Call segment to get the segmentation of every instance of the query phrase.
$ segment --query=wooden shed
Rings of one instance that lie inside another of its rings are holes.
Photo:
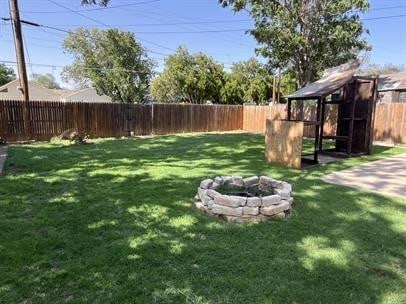
[[[336,156],[347,157],[364,154],[369,154],[371,150],[373,137],[373,120],[377,95],[377,79],[373,77],[368,77],[354,76],[360,65],[359,60],[355,60],[346,64],[330,69],[326,70],[322,78],[315,82],[310,84],[288,96],[287,121],[295,121],[300,122],[305,126],[311,125],[314,126],[314,150],[312,154],[301,154],[301,162],[314,164],[318,163],[320,153],[324,153]],[[311,121],[306,121],[292,117],[292,104],[294,101],[309,102],[317,103],[316,119]],[[323,130],[326,119],[326,107],[330,105],[337,106],[337,119],[335,129],[337,134],[333,135],[325,135]],[[328,147],[323,147],[328,139]]]

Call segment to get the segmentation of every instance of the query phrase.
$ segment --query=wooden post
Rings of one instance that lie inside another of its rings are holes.
[[[281,76],[279,72],[278,79],[278,83],[277,88],[278,86],[277,93],[277,101],[278,105],[280,103],[281,89]]]
[[[30,125],[29,102],[29,91],[27,74],[26,69],[23,40],[22,36],[21,23],[19,12],[18,1],[16,0],[9,0],[9,4],[12,24],[14,32],[14,39],[15,43],[16,55],[20,85],[22,89],[23,103],[24,126],[24,130],[28,139],[30,139],[31,131]]]
[[[275,104],[276,104],[276,75],[274,75],[273,78],[273,86],[272,90],[273,88],[272,97],[272,103]]]
[[[324,129],[326,104],[326,98],[325,96],[322,100],[321,106],[321,110],[320,127],[320,136],[318,148],[318,149],[320,153],[323,149],[323,139]]]
[[[371,103],[368,115],[367,124],[367,128],[369,125],[369,135],[368,139],[370,141],[366,144],[367,148],[367,154],[371,154],[373,141],[374,139],[374,130],[375,116],[376,104],[378,96],[378,78],[374,78],[376,79],[373,79],[373,91],[371,99]]]
[[[351,156],[352,152],[353,135],[354,127],[355,112],[356,104],[359,98],[359,85],[360,85],[357,79],[355,79],[353,89],[353,98],[351,101],[351,105],[349,121],[349,128],[347,145],[346,150],[348,156]]]
[[[291,103],[292,101],[289,97],[288,99],[287,114],[287,120],[291,120]]]
[[[314,156],[314,161],[317,165],[318,161],[318,153],[320,138],[320,126],[321,120],[320,122],[321,106],[322,102],[320,96],[317,100],[317,109],[316,118],[315,137]]]

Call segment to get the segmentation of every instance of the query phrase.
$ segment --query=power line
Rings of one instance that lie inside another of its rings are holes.
[[[49,39],[37,36],[30,35],[28,36],[29,40],[35,40],[39,41],[50,42],[54,43],[56,42],[60,42],[62,41],[58,41],[55,39]],[[11,36],[11,33],[4,33],[2,34],[6,34]],[[49,34],[49,33],[44,31],[44,34]]]
[[[27,54],[28,61],[29,67],[30,65],[31,74],[35,74],[34,73],[33,67],[31,63],[31,59],[28,49],[27,44],[24,33],[22,33],[22,35],[24,43],[24,47]]]
[[[133,72],[135,73],[139,71],[125,69],[117,68],[94,68],[84,67],[81,69],[88,70],[97,70],[101,71],[118,70],[129,72]],[[30,61],[30,65],[35,66],[41,67],[56,68],[64,68],[67,66],[59,65],[48,64],[38,63],[31,63]],[[0,60],[0,63],[8,65],[15,66],[17,65],[17,62],[14,61]],[[229,68],[233,65],[230,64],[222,63],[225,68]],[[155,58],[154,59],[158,60],[162,60],[164,59]]]
[[[211,30],[201,30],[179,31],[140,31],[134,32],[137,34],[189,34],[212,33],[227,33],[234,32],[249,31],[254,30],[249,28],[239,28],[237,29],[233,29]],[[66,33],[70,33],[70,31],[55,27],[24,20],[21,20],[21,23],[28,25],[50,29],[60,31]],[[378,17],[366,18],[361,18],[361,20],[367,21],[371,20],[388,19],[395,18],[406,17],[406,13],[402,15],[382,16]],[[10,21],[10,18],[1,17],[1,20]],[[102,24],[107,27],[111,27],[113,26],[106,24]],[[123,26],[132,26],[130,25],[120,25]],[[86,16],[85,18],[91,18],[87,16]],[[90,20],[97,20],[92,18]],[[160,47],[167,48],[167,47],[160,46]],[[152,44],[152,42],[148,42]]]
[[[68,7],[58,3],[53,0],[47,0],[50,2],[58,6],[68,10],[71,12],[75,13],[83,17],[99,24],[103,26],[111,27],[111,26],[107,24],[96,19],[90,17],[74,10]],[[167,47],[151,41],[141,38],[138,39],[140,40],[150,44],[161,48],[164,49],[172,51],[175,51],[175,49]],[[244,44],[240,42],[239,45],[244,45],[248,47],[252,48],[252,46],[247,44]],[[223,37],[219,38],[224,41],[224,40],[228,40]],[[237,42],[233,41],[231,42],[235,43]],[[157,14],[156,11],[155,14]]]
[[[236,32],[249,31],[254,30],[251,28],[240,28],[236,29],[232,29],[210,30],[198,30],[176,31],[136,31],[135,34],[188,34],[211,33],[219,33]],[[66,33],[70,33],[70,31],[58,28],[22,20],[21,22],[29,25],[62,31]],[[369,18],[362,18],[361,20],[365,21],[383,19],[389,19],[393,18],[406,17],[406,14],[401,15],[384,16]],[[8,22],[9,18],[0,18]],[[167,47],[163,47],[162,45],[156,44],[161,47],[168,49]],[[112,27],[109,25],[105,24],[103,25],[107,27]],[[154,44],[152,41],[148,43]],[[145,40],[144,38],[139,40]],[[174,50],[172,49],[169,48],[169,50]]]
[[[157,26],[168,26],[189,25],[194,25],[215,24],[224,24],[231,23],[248,22],[252,22],[252,19],[239,19],[235,20],[221,20],[205,21],[185,22],[181,22],[159,23],[149,23],[127,24],[112,24],[109,26],[120,27],[136,27]],[[56,26],[69,27],[73,27],[82,26],[84,25],[78,24],[53,24],[52,25]]]
[[[64,5],[58,3],[52,0],[48,0],[48,2],[53,3],[53,4],[63,8],[82,17],[92,21],[100,25],[107,27],[111,27],[111,26],[105,23],[74,10]],[[140,38],[138,37],[139,40],[150,44],[163,49],[169,50],[173,52],[175,49],[167,47],[152,41],[146,40],[148,39]],[[237,32],[237,30],[208,30],[206,31],[191,31],[190,33],[210,33],[223,32],[221,33],[230,32]],[[69,33],[69,31],[62,29],[54,27],[36,24],[31,22],[29,23],[33,23],[31,25],[37,26],[41,26],[46,27],[50,29],[53,29]],[[174,32],[172,33],[165,33],[168,34],[177,34],[182,32]],[[252,47],[251,45],[243,44],[247,46]],[[221,39],[226,40],[222,36]],[[148,34],[152,34],[150,31]],[[241,41],[239,44],[242,44]],[[240,31],[242,30],[238,30],[238,32]]]
[[[106,24],[88,16],[83,14],[80,12],[74,10],[68,7],[58,3],[52,0],[47,0],[47,1],[52,3],[57,6],[61,7],[70,11],[71,12],[81,16],[87,19],[102,25],[105,26],[110,26]]]
[[[235,32],[248,31],[253,29],[241,28],[243,29],[233,29],[213,30],[206,30],[178,31],[140,31],[134,32],[137,34],[187,34],[206,33],[218,33],[231,32]]]
[[[37,14],[51,14],[68,13],[87,12],[96,11],[100,11],[119,8],[123,7],[134,6],[135,6],[157,2],[159,2],[162,0],[147,0],[149,1],[144,1],[140,2],[132,3],[117,5],[114,6],[100,7],[88,9],[72,10],[70,9],[62,11],[28,11],[22,10],[20,11],[24,13]]]
[[[28,11],[22,10],[20,11],[24,13],[35,14],[53,14],[66,13],[81,12],[102,11],[106,10],[119,8],[124,7],[135,6],[153,3],[162,1],[160,0],[149,0],[147,1],[143,1],[134,3],[130,3],[118,5],[109,6],[105,7],[100,7],[88,9],[71,10],[55,11]],[[375,8],[371,8],[367,10],[369,11],[375,11],[388,10],[393,9],[406,8],[406,6],[404,5],[400,5],[398,6],[394,6]],[[351,12],[361,12],[360,8],[359,9],[351,10]]]
[[[104,71],[109,70],[119,70],[129,72],[139,72],[135,70],[124,69],[118,68],[94,68],[84,67],[81,69],[90,70],[100,70]],[[63,68],[66,66],[60,65],[45,64],[39,63],[29,63],[32,64],[34,66],[44,67],[59,68]],[[0,63],[8,64],[12,65],[16,65],[17,63],[16,61],[12,61],[0,60]]]
[[[61,49],[60,47],[56,47],[44,45],[32,43],[29,44],[32,46],[39,47],[41,48],[56,49],[60,50]],[[1,39],[1,41],[6,42],[13,42],[12,40],[6,39]]]
[[[55,30],[62,32],[69,33],[69,31],[64,29],[58,28],[51,26],[40,24],[33,22],[20,19],[20,23],[23,23],[21,24],[37,27],[42,27]],[[4,21],[8,21],[11,22],[12,20],[11,18],[3,17],[0,18],[0,19]]]
[[[190,25],[197,25],[212,24],[229,23],[248,22],[252,22],[252,19],[240,19],[238,20],[222,20],[206,21],[186,22],[182,22],[160,23],[145,23],[123,24],[118,24],[102,25],[108,27],[135,27],[140,26],[138,27],[155,26],[167,26]],[[392,18],[405,17],[406,15],[391,15],[389,16],[383,16],[367,18],[362,18],[360,19],[366,21],[371,20],[375,20]],[[69,27],[92,26],[91,24],[51,24],[54,26]]]
[[[79,12],[76,12],[68,7],[67,7],[52,0],[47,0],[50,2],[56,5],[69,10],[74,13],[78,15],[82,16],[82,17],[97,23],[104,26],[110,27],[109,25],[98,20],[90,17],[86,15]],[[151,44],[159,47],[165,49],[172,51],[176,51],[174,49],[164,46],[154,42],[149,41],[145,39],[143,39],[137,38],[140,40]]]
[[[373,11],[386,10],[391,9],[406,8],[406,5],[400,5],[398,6],[383,7],[377,8],[373,8],[367,10],[369,11]]]
[[[367,18],[362,18],[360,19],[364,21],[373,20],[386,19],[397,18],[402,17],[406,17],[406,14],[402,14],[404,15],[400,15],[384,16],[377,17]]]
[[[158,20],[160,23],[162,19],[161,17],[170,19],[170,22],[173,22],[174,19],[185,20],[189,23],[192,21],[195,22],[201,22],[212,21],[214,20],[197,19],[193,17],[180,16],[175,13],[171,11],[167,10],[161,8],[159,12],[154,11],[152,12],[147,12],[148,18]],[[210,33],[212,37],[216,38],[222,42],[229,42],[233,44],[237,44],[243,46],[245,46],[251,49],[253,48],[253,46],[240,41],[236,41],[236,37],[229,34],[223,33],[221,35],[218,33]],[[188,30],[192,29],[207,30],[207,28],[203,28],[198,26],[184,25],[180,25],[181,28]],[[165,11],[168,15],[161,13]],[[141,10],[137,10],[138,15]],[[216,28],[211,29],[218,29],[218,27],[214,27]],[[159,15],[159,18],[155,17]]]

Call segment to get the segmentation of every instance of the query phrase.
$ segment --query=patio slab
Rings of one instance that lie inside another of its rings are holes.
[[[3,173],[4,166],[7,154],[7,146],[1,145],[0,146],[0,175],[4,174]]]
[[[348,169],[332,173],[321,178],[326,182],[375,192],[399,197],[406,198],[406,154],[402,154],[393,157],[364,164]]]

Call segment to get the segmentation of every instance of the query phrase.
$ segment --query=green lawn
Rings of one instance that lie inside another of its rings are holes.
[[[406,149],[375,147],[373,155],[301,171],[268,165],[263,159],[264,141],[262,136],[245,134],[195,134],[144,139],[100,140],[86,146],[71,146],[58,143],[45,143],[12,146],[9,150],[6,175],[0,178],[0,303],[312,303],[406,303],[406,199],[393,198],[324,183],[319,179],[328,172],[402,152]],[[289,220],[247,225],[228,224],[205,216],[192,208],[192,200],[201,179],[225,174],[252,175],[269,175],[293,183],[295,201],[294,214]]]

